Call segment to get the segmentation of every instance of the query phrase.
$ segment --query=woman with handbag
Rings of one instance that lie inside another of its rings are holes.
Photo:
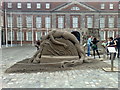
[[[94,60],[95,58],[95,52],[96,50],[97,54],[99,57],[100,59],[100,53],[99,55],[97,43],[100,41],[95,38],[94,38],[92,42],[92,46],[91,46],[93,50]]]

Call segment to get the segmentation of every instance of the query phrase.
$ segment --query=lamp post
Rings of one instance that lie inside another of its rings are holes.
[[[8,47],[8,36],[7,23],[7,17],[6,13],[7,15],[6,10],[5,8],[5,18],[4,16],[5,20],[5,29],[6,35],[5,33],[6,37],[6,47]]]
[[[21,25],[20,25],[21,37],[21,47],[22,45],[22,37],[23,39],[22,32],[22,16],[20,14],[20,20],[21,24],[20,22]]]
[[[12,16],[12,12],[10,13],[11,19],[11,46],[12,48],[12,44],[13,38],[12,40],[13,35],[12,30],[13,29],[12,26],[13,21],[12,23],[13,19]]]

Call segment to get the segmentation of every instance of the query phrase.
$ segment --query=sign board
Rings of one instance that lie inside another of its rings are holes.
[[[116,51],[115,47],[108,47],[108,51],[111,53],[116,53]]]

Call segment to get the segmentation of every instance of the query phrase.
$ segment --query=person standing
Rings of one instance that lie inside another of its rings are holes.
[[[40,40],[38,40],[37,42],[36,40],[36,45],[35,46],[37,49],[38,51],[40,47]]]
[[[99,57],[100,59],[100,53],[99,55],[97,43],[100,41],[95,38],[94,38],[92,42],[92,46],[94,58],[95,60],[95,52],[96,50],[97,54]]]
[[[87,56],[91,56],[90,55],[91,43],[93,37],[91,36],[90,35],[87,41]]]
[[[107,47],[116,47],[117,43],[116,44],[116,40],[113,40],[113,37],[109,37],[107,45]],[[116,55],[116,53],[114,53],[113,59],[115,59]],[[110,61],[112,59],[111,56],[112,53],[110,53]]]
[[[115,39],[117,44],[116,46],[118,54],[117,53],[117,58],[120,58],[120,36],[118,34]]]

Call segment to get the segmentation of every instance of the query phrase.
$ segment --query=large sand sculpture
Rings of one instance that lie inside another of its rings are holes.
[[[88,62],[88,58],[85,56],[85,52],[84,52],[82,47],[76,37],[72,34],[70,32],[64,31],[52,30],[54,31],[50,31],[46,36],[43,36],[41,41],[40,48],[31,58],[28,58],[20,62],[19,62],[11,67],[7,70],[5,71],[8,72],[19,72],[36,71],[40,71],[42,67],[42,69],[43,69],[47,68],[47,71],[49,67],[50,69],[51,67],[51,71],[53,68],[57,69],[56,68],[62,69],[60,68],[66,68],[70,66],[79,65],[83,63],[84,62]]]
[[[38,50],[35,54],[29,61],[29,62],[33,63],[31,62],[36,62],[40,63],[41,61],[41,56],[45,55],[52,56],[65,56],[63,57],[68,56],[79,56],[79,59],[84,59],[85,61],[85,53],[81,48],[80,44],[76,37],[72,34],[70,32],[64,31],[52,30],[54,31],[50,31],[47,35],[43,37],[41,41],[40,50]],[[49,62],[51,62],[50,59]]]

